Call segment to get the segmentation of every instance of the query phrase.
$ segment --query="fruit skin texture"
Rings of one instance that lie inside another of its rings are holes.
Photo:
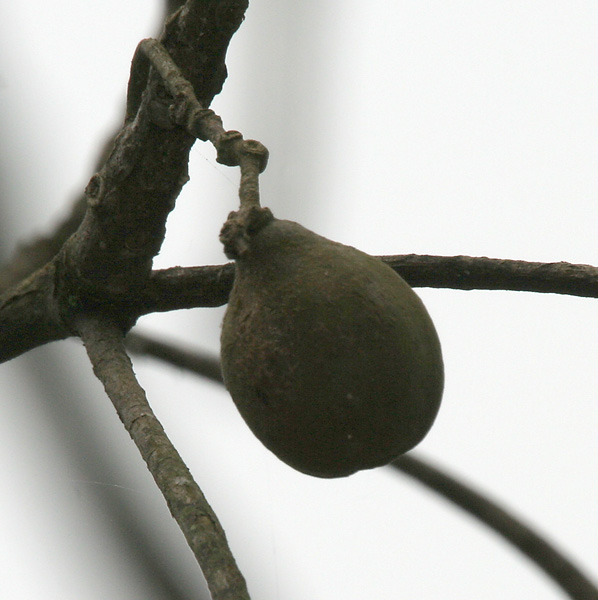
[[[304,473],[321,477],[339,477],[386,464],[415,446],[425,437],[438,413],[443,388],[443,364],[438,336],[424,305],[407,283],[383,262],[356,249],[324,238],[293,222],[274,219],[249,237],[243,253],[236,257],[236,275],[222,327],[221,344],[222,369],[225,383],[244,420],[263,444],[287,464]]]

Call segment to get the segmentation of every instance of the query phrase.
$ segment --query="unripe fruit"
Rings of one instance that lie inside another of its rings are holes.
[[[438,412],[443,386],[443,366],[439,341],[432,322],[421,300],[404,280],[380,260],[358,250],[323,238],[293,222],[274,219],[267,209],[260,209],[270,216],[254,228],[245,230],[241,252],[228,251],[236,260],[235,280],[222,326],[221,345],[222,370],[226,386],[246,423],[267,448],[295,469],[318,477],[338,477],[386,464],[419,443],[428,432]],[[226,247],[227,229],[226,224],[221,237]]]

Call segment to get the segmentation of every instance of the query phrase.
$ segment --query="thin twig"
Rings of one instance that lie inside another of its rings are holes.
[[[149,38],[141,41],[138,46],[134,60],[138,61],[142,53],[162,79],[163,83],[174,100],[167,114],[173,123],[182,127],[192,136],[204,141],[210,140],[217,151],[217,161],[224,165],[241,167],[241,180],[240,191],[241,203],[259,205],[258,175],[266,169],[269,154],[267,148],[257,140],[244,140],[241,133],[234,130],[228,131],[224,129],[221,118],[199,101],[191,84],[184,76],[179,68],[164,46],[157,40]]]
[[[180,456],[170,441],[148,403],[145,393],[135,377],[130,360],[124,349],[123,333],[110,322],[98,317],[85,316],[78,319],[75,324],[84,343],[95,373],[112,401],[120,418],[139,450],[166,501],[173,516],[179,525],[203,572],[214,600],[248,600],[249,596],[243,576],[239,571],[228,545],[224,531],[217,518]]]
[[[598,267],[563,262],[546,263],[461,256],[452,257],[409,254],[379,257],[401,275],[411,286],[465,290],[502,290],[560,294],[584,297],[598,297]],[[221,265],[194,267],[179,267],[153,271],[147,283],[132,300],[135,304],[133,311],[139,315],[195,307],[220,306],[226,304],[234,279],[234,267],[232,263]]]
[[[513,515],[485,496],[420,458],[409,454],[392,461],[391,466],[410,476],[435,491],[487,525],[523,553],[539,567],[574,600],[598,600],[598,589],[575,565],[550,543]]]
[[[562,294],[586,297],[598,297],[598,268],[587,264],[575,264],[564,262],[532,262],[526,261],[463,256],[436,256],[408,254],[410,255],[382,256],[380,258],[398,272],[413,287],[447,288],[465,290],[504,290]]]

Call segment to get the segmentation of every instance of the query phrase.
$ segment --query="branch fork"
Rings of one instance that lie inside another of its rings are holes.
[[[187,167],[190,148],[197,137],[218,140],[229,162],[238,154],[237,164],[256,153],[243,151],[247,144],[223,130],[220,119],[207,106],[220,90],[226,74],[224,60],[229,40],[242,22],[247,0],[190,0],[167,21],[162,42],[142,43],[133,61],[127,101],[126,119],[102,168],[90,181],[86,190],[87,209],[75,232],[46,263],[0,297],[0,359],[8,359],[44,343],[77,334],[83,341],[96,376],[100,379],[119,416],[137,446],[202,569],[214,600],[249,600],[246,585],[229,548],[223,528],[150,408],[144,391],[138,382],[123,344],[124,335],[139,315],[131,302],[150,281],[152,260],[159,251],[165,234],[165,222],[184,183],[188,180]],[[203,105],[196,100],[195,89],[201,89]],[[175,96],[173,110],[168,94]]]

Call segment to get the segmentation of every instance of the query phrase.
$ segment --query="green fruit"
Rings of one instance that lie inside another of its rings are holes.
[[[274,219],[266,208],[268,216],[257,227],[244,229],[240,252],[229,251],[236,259],[235,280],[222,326],[221,352],[223,376],[228,389],[245,422],[268,449],[297,470],[319,477],[338,477],[385,464],[419,444],[429,430],[438,412],[443,386],[443,366],[439,339],[424,305],[407,283],[383,262],[356,249],[324,238],[293,222]],[[221,239],[225,240],[226,224]]]

